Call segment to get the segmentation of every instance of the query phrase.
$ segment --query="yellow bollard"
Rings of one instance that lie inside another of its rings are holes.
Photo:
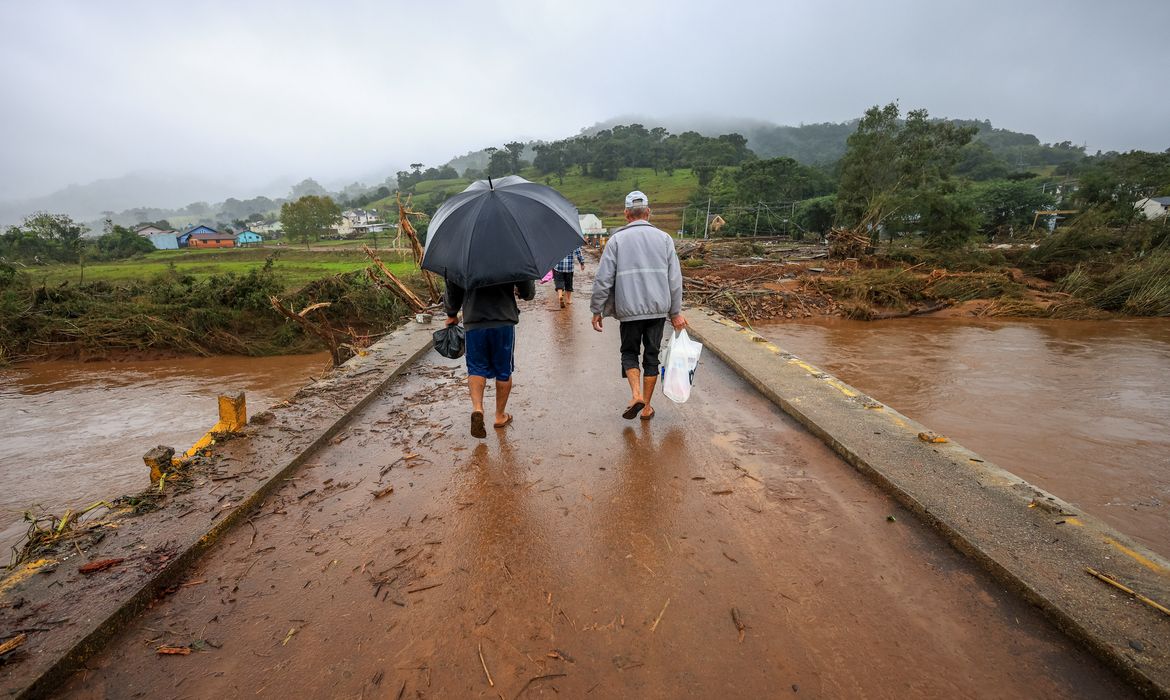
[[[246,400],[244,391],[235,396],[222,395],[218,396],[219,421],[182,456],[181,460],[188,459],[204,448],[214,443],[216,434],[233,433],[242,430],[247,422]]]

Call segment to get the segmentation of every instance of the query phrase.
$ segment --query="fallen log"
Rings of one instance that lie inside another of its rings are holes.
[[[415,294],[407,285],[394,275],[375,253],[367,246],[363,246],[363,250],[389,282],[384,281],[376,275],[372,269],[367,268],[367,274],[372,281],[393,293],[401,299],[417,314],[427,309],[428,304]]]

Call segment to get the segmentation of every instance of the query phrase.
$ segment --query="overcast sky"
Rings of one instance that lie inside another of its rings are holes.
[[[855,119],[870,105],[898,99],[904,108],[926,107],[933,116],[989,118],[995,125],[1037,134],[1043,141],[1071,140],[1095,149],[1170,148],[1170,0],[838,0],[723,2],[605,0],[352,2],[228,2],[0,0],[0,200],[42,194],[65,185],[144,170],[199,174],[255,185],[280,177],[367,178],[418,161],[433,165],[470,150],[516,138],[559,138],[618,114],[743,116],[789,124]]]

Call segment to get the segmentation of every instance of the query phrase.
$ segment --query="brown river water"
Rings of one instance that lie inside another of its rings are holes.
[[[1170,320],[1084,321],[980,321],[920,318],[873,323],[835,320],[778,324],[756,329],[777,344],[1014,473],[1080,507],[1165,556],[1170,556]]]
[[[250,415],[286,398],[328,367],[328,354],[259,358],[237,357],[193,358],[133,362],[47,362],[0,370],[0,550],[0,566],[7,562],[7,550],[27,529],[22,513],[38,506],[55,513],[141,490],[149,485],[149,476],[140,456],[158,443],[185,450],[217,421],[217,394],[245,390]]]

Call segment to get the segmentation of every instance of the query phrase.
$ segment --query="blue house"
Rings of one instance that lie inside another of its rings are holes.
[[[177,237],[177,242],[180,248],[184,248],[189,246],[190,239],[193,234],[218,234],[218,231],[206,225],[199,225],[189,229]]]
[[[235,239],[237,246],[242,247],[257,245],[261,244],[263,239],[260,235],[250,230],[245,230],[237,235]]]

